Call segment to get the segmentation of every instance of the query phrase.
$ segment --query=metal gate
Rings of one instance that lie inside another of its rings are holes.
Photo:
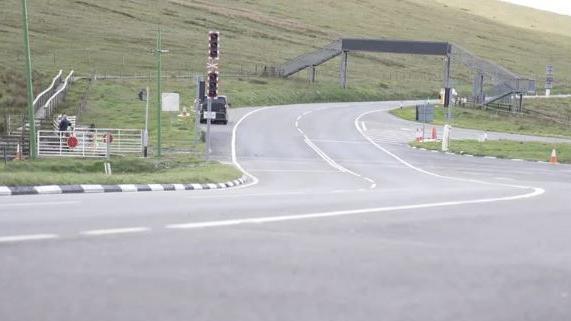
[[[142,155],[143,145],[143,131],[138,129],[115,129],[89,128],[87,129],[77,129],[73,131],[63,131],[41,130],[37,132],[38,150],[38,157],[66,157],[89,158],[102,158],[106,157],[108,142],[110,155]]]

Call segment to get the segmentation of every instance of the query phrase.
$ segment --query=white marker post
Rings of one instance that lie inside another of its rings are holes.
[[[451,131],[451,126],[447,124],[444,127],[443,133],[442,144],[442,151],[447,152],[449,149],[449,143]]]

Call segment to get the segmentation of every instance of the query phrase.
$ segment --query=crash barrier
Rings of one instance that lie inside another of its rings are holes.
[[[103,158],[107,156],[107,150],[112,155],[141,155],[143,148],[143,131],[139,129],[116,129],[94,128],[80,128],[73,131],[66,131],[64,132],[48,130],[41,130],[37,132],[38,148],[38,157],[66,157],[89,158]]]

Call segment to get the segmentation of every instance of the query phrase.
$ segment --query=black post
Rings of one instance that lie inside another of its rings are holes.
[[[3,145],[3,149],[4,161],[6,167],[7,164],[7,143],[4,142],[2,145]]]

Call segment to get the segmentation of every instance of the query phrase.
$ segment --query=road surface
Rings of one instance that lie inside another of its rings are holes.
[[[234,162],[251,176],[248,187],[207,191],[16,196],[0,198],[0,321],[23,320],[389,320],[569,320],[571,316],[571,211],[566,199],[571,193],[571,167],[458,156],[409,149],[405,143],[415,138],[415,125],[395,119],[385,112],[401,102],[297,105],[232,111],[231,126],[214,127],[214,156],[222,161]]]

